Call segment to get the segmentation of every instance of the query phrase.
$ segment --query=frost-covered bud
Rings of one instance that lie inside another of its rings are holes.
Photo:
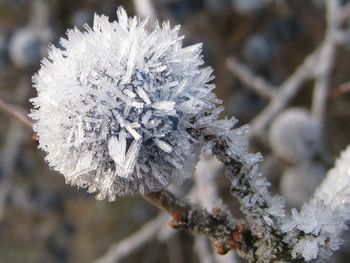
[[[269,133],[269,141],[274,152],[277,156],[286,161],[292,163],[301,163],[314,157],[318,153],[321,142],[320,132],[320,128],[316,120],[312,118],[308,112],[301,108],[291,108],[278,115],[272,124]]]
[[[214,85],[209,83],[213,78],[211,68],[202,67],[201,44],[182,48],[182,36],[178,36],[179,27],[170,28],[169,22],[165,22],[160,26],[157,22],[152,33],[146,30],[147,21],[137,17],[128,18],[124,9],[120,8],[117,13],[119,21],[109,22],[108,17],[95,15],[93,27],[85,26],[85,31],[81,32],[76,28],[67,32],[68,39],[60,39],[61,49],[50,47],[48,59],[43,59],[40,71],[32,78],[39,97],[32,99],[34,106],[31,116],[35,121],[34,129],[39,136],[40,148],[47,152],[46,159],[51,167],[64,175],[67,183],[87,188],[89,192],[98,192],[97,198],[114,200],[116,195],[142,194],[159,190],[166,187],[173,182],[180,182],[192,174],[198,155],[198,143],[189,132],[195,117],[204,115],[215,107],[219,101],[212,92]]]
[[[303,203],[309,201],[317,187],[325,177],[326,172],[325,168],[321,165],[317,163],[312,163],[306,162],[304,164],[289,168],[285,170],[282,176],[280,183],[280,188],[282,195],[286,197],[288,204],[292,207],[301,207]]]
[[[9,54],[12,61],[15,66],[22,68],[35,65],[40,61],[41,56],[45,54],[45,47],[49,42],[52,37],[52,33],[50,29],[46,29],[39,32],[34,28],[30,27],[25,27],[17,30],[12,37],[9,44]]]
[[[26,28],[24,29],[20,29],[16,31],[10,42],[9,54],[13,64],[19,67],[25,67],[29,65],[32,65],[40,61],[40,44],[38,40],[31,30]]]

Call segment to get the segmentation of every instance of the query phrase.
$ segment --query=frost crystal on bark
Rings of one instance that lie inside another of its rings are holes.
[[[194,117],[203,115],[214,108],[220,102],[212,92],[214,85],[209,83],[213,78],[211,67],[202,67],[201,44],[182,48],[182,37],[178,35],[179,27],[170,28],[169,22],[165,22],[160,26],[157,22],[154,30],[150,32],[146,31],[147,20],[142,20],[138,17],[128,18],[124,9],[120,8],[117,13],[119,21],[109,22],[107,17],[95,15],[93,27],[86,25],[84,33],[74,29],[67,31],[67,39],[60,40],[61,49],[51,46],[48,58],[42,61],[41,69],[33,78],[34,85],[38,92],[38,96],[32,100],[34,107],[30,116],[35,120],[34,129],[39,136],[40,148],[47,152],[46,159],[50,166],[64,175],[67,183],[88,189],[89,192],[97,192],[99,199],[107,198],[114,201],[116,195],[142,194],[164,188],[173,182],[180,182],[191,174],[196,163],[198,142],[187,132],[192,127]]]

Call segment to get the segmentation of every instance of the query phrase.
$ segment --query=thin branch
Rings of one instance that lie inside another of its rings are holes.
[[[343,95],[350,92],[350,82],[347,82],[342,84],[337,87],[333,88],[330,92],[329,96],[332,98],[335,98]]]
[[[237,77],[242,83],[246,85],[246,87],[252,90],[262,97],[270,99],[274,97],[276,89],[276,87],[272,86],[261,77],[258,76],[252,72],[250,70],[248,67],[241,63],[235,58],[232,56],[226,60],[226,65],[233,75]]]
[[[341,9],[340,13],[338,17],[339,21],[339,23],[343,23],[347,21],[345,20],[348,20],[350,16],[350,2],[349,2],[345,4]]]
[[[13,174],[16,159],[23,137],[23,130],[21,126],[15,121],[11,120],[8,132],[6,138],[4,147],[2,151],[1,165],[0,194],[0,220],[2,219],[4,212],[7,198],[11,190],[12,186],[12,172]]]
[[[218,209],[213,202],[221,203],[219,192],[215,179],[220,174],[224,171],[224,165],[215,158],[211,156],[212,157],[206,157],[202,154],[201,158],[196,167],[195,182],[195,186],[197,198],[202,206],[210,210]],[[232,263],[237,262],[235,253],[229,253],[226,255],[220,255],[216,254],[213,256],[210,252],[208,245],[208,241],[204,237],[200,236],[196,236],[195,241],[195,246],[200,262]]]
[[[312,113],[315,119],[319,122],[322,127],[323,124],[324,116],[326,108],[327,101],[330,83],[330,79],[331,71],[333,67],[336,50],[337,38],[338,31],[340,30],[339,18],[340,8],[340,2],[337,0],[330,0],[326,2],[327,8],[327,26],[326,35],[322,45],[316,65],[315,69],[316,75],[315,77],[316,81],[313,94],[312,103]]]
[[[32,129],[33,125],[33,124],[32,120],[28,117],[26,111],[21,108],[21,107],[7,102],[0,98],[0,110],[1,110],[9,114],[14,117],[22,123],[31,129]]]
[[[158,217],[149,222],[145,224],[137,231],[133,234],[127,237],[127,238],[116,244],[111,246],[106,254],[102,257],[95,261],[95,263],[116,263],[120,261],[130,254],[143,246],[147,242],[156,236],[159,229],[165,223],[168,218],[169,217],[163,214],[160,214]]]
[[[12,119],[11,120],[2,152],[2,157],[0,163],[0,167],[2,175],[0,179],[0,221],[4,213],[7,198],[11,190],[12,186],[12,175],[15,168],[15,163],[20,146],[22,142],[24,132],[22,127],[19,125],[20,124]],[[16,96],[23,100],[26,98],[27,92],[28,90],[25,85],[21,84],[16,90]],[[4,104],[0,99],[0,109],[6,109],[13,113],[12,108],[6,107],[6,102],[4,108]],[[18,114],[13,116],[19,116]]]
[[[223,255],[233,247],[229,244],[232,244],[233,234],[238,232],[238,226],[233,218],[229,214],[219,210],[215,210],[211,213],[204,209],[196,205],[184,200],[176,198],[173,194],[165,190],[147,194],[143,197],[152,204],[169,213],[174,219],[168,224],[175,229],[184,229],[194,233],[206,236],[209,239],[219,244]],[[239,232],[240,235],[244,233]],[[242,240],[246,240],[243,237]],[[246,248],[249,246],[243,246]]]
[[[273,98],[268,105],[260,114],[255,117],[251,123],[251,135],[256,136],[262,135],[271,121],[295,96],[299,92],[301,85],[306,79],[311,78],[313,72],[313,68],[316,61],[319,53],[319,49],[317,49],[309,55],[303,62],[285,82],[281,85]]]
[[[199,262],[204,263],[216,263],[216,261],[213,255],[210,250],[209,243],[208,245],[208,240],[202,236],[196,236],[195,239],[194,243],[194,247],[196,251],[197,257],[198,255]]]

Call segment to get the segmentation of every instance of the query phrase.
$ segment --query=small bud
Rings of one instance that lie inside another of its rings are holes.
[[[216,249],[216,253],[219,255],[224,255],[229,251],[226,247],[224,243],[220,241],[216,241],[214,245]]]
[[[174,220],[172,220],[168,223],[169,227],[170,227],[174,229],[178,228],[178,223]]]
[[[217,207],[215,207],[212,209],[212,213],[215,218],[217,218],[221,216],[222,214],[221,208]]]
[[[180,211],[173,211],[170,213],[173,218],[175,221],[176,222],[181,222],[183,220],[182,215]]]
[[[228,246],[232,249],[237,250],[235,249],[240,249],[240,243],[239,243],[234,240],[230,240],[229,242],[228,240]]]

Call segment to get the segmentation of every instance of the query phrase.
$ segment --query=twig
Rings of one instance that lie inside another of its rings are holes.
[[[233,233],[237,232],[237,225],[232,217],[228,213],[224,213],[221,211],[213,211],[213,214],[189,202],[177,198],[172,194],[165,190],[147,194],[143,197],[152,204],[169,213],[173,218],[169,225],[176,229],[184,229],[207,237],[207,238],[220,244],[223,252],[227,252],[232,249],[229,245],[233,238]]]
[[[23,137],[23,129],[18,123],[13,120],[11,120],[9,128],[7,134],[4,147],[2,151],[2,157],[0,162],[2,175],[0,179],[0,221],[3,215],[6,203],[6,200],[10,192],[12,184],[12,174],[15,168],[15,163],[17,156]],[[20,84],[20,87],[16,91],[16,96],[23,100],[26,98],[27,92],[28,90],[25,85]],[[11,112],[13,112],[12,108],[7,107],[5,102],[5,107],[0,99],[0,109],[6,109]],[[20,116],[14,114],[12,116]]]
[[[330,92],[329,96],[332,98],[335,98],[343,95],[350,92],[350,82],[347,82],[342,84],[337,87],[333,88]]]
[[[251,136],[261,136],[266,129],[271,120],[289,103],[291,99],[293,99],[300,89],[302,84],[306,79],[310,78],[313,72],[314,63],[317,59],[319,53],[319,49],[317,49],[309,55],[303,62],[294,72],[291,76],[287,78],[284,82],[278,89],[275,95],[268,105],[260,114],[255,117],[251,123]]]
[[[32,120],[28,117],[26,112],[19,106],[6,102],[2,99],[0,97],[0,110],[1,110],[9,114],[14,117],[28,127],[32,129],[33,125]]]
[[[185,261],[183,253],[181,244],[178,233],[177,233],[173,235],[172,234],[171,238],[166,241],[166,248],[168,256],[168,262],[171,263],[184,263]]]
[[[322,119],[324,114],[325,102],[328,91],[328,81],[333,62],[335,50],[335,43],[337,39],[339,20],[339,6],[333,1],[327,1],[327,30],[325,38],[319,47],[312,52],[296,70],[280,87],[278,91],[269,104],[259,115],[255,117],[251,123],[251,136],[262,136],[270,122],[275,116],[279,112],[295,97],[301,87],[301,84],[308,78],[314,77],[315,71],[315,65],[319,65],[316,76],[317,80],[314,97],[313,111],[317,116],[318,119]]]
[[[144,245],[148,241],[156,236],[157,232],[161,226],[165,223],[168,218],[169,217],[163,214],[160,214],[158,217],[149,222],[142,226],[142,228],[122,241],[110,247],[107,253],[102,257],[95,261],[95,263],[116,263],[120,261],[127,256]]]
[[[195,183],[195,187],[198,199],[201,205],[209,210],[220,209],[215,206],[214,202],[220,202],[220,198],[215,179],[219,174],[219,173],[224,171],[224,167],[223,164],[213,157],[206,157],[202,154],[201,158],[196,167]],[[200,262],[232,263],[237,262],[235,254],[229,253],[226,255],[222,255],[214,254],[214,256],[209,252],[208,241],[201,236],[196,236],[195,241],[195,245]]]
[[[196,173],[194,177],[195,185],[195,190],[196,196],[200,204],[204,207],[210,210],[214,209],[212,201],[217,200],[218,196],[216,189],[214,180],[215,172],[213,168],[215,159],[213,158],[206,160],[202,160],[205,158],[202,154],[201,158],[196,167]],[[215,263],[216,261],[208,243],[208,240],[202,236],[196,236],[194,242],[194,247],[197,253],[200,262],[207,263]],[[212,197],[215,196],[215,198]]]
[[[209,243],[208,245],[208,240],[202,236],[197,236],[195,237],[194,246],[195,250],[196,250],[199,261],[199,262],[204,263],[216,263],[216,260],[215,260],[213,255],[210,250]]]
[[[340,26],[339,22],[340,4],[338,0],[330,0],[326,1],[327,9],[327,26],[326,35],[320,50],[319,56],[317,60],[315,71],[315,77],[316,81],[313,94],[312,105],[312,113],[314,117],[319,123],[322,127],[326,106],[326,102],[328,97],[328,93],[330,84],[330,77],[331,71],[333,67],[335,55],[337,40],[337,36]]]
[[[2,151],[1,166],[1,173],[2,173],[0,181],[0,220],[2,219],[4,212],[7,198],[11,189],[12,179],[12,175],[14,168],[17,155],[23,136],[23,131],[21,126],[16,122],[12,120],[6,137],[5,145]]]
[[[339,23],[344,23],[348,18],[349,20],[350,14],[350,2],[346,3],[341,9],[338,17],[339,21]]]
[[[271,99],[275,95],[276,87],[272,86],[261,77],[258,76],[249,70],[246,66],[241,63],[235,58],[232,56],[226,60],[226,65],[231,72],[233,74],[244,84],[245,84],[247,88],[249,88],[255,92],[259,95],[266,98]]]

